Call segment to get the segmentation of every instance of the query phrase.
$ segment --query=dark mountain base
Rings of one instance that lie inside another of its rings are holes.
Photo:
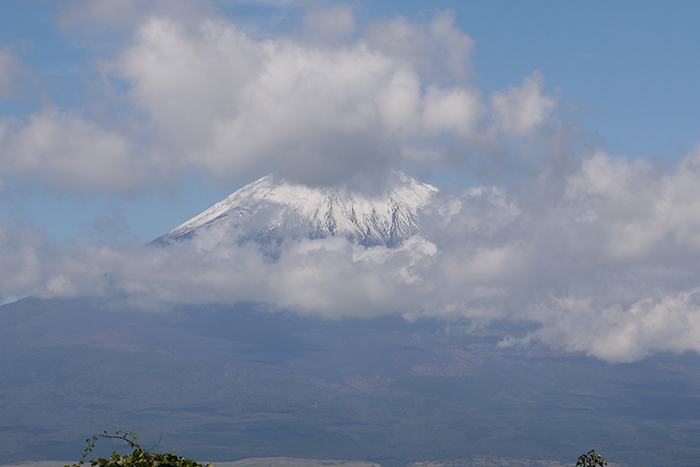
[[[428,320],[408,323],[397,316],[367,321],[332,322],[256,310],[254,306],[181,308],[168,313],[137,313],[92,300],[25,300],[0,308],[0,461],[6,462],[47,459],[79,459],[87,437],[104,430],[136,430],[146,448],[162,439],[157,449],[207,461],[227,461],[250,457],[283,457],[372,460],[388,466],[414,462],[496,457],[543,459],[574,464],[579,454],[594,448],[609,461],[638,466],[697,466],[700,452],[700,359],[696,355],[655,357],[635,364],[611,365],[589,358],[558,354],[546,349],[498,349],[496,336],[463,334],[457,325]],[[106,442],[95,451],[96,457],[112,451]]]

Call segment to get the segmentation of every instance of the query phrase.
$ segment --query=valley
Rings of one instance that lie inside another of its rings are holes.
[[[97,300],[23,300],[0,308],[0,370],[5,376],[0,384],[1,456],[5,462],[79,458],[86,437],[104,430],[135,430],[146,447],[162,439],[158,449],[206,461],[233,461],[246,458],[279,457],[367,461],[389,466],[420,462],[499,458],[566,463],[593,447],[611,462],[633,465],[694,465],[700,439],[700,374],[697,356],[657,356],[632,364],[612,365],[590,358],[558,353],[542,347],[499,348],[497,331],[469,333],[457,323],[446,324],[428,319],[409,322],[395,315],[371,320],[323,320],[261,310],[252,305],[181,307],[166,313],[119,310]],[[95,455],[108,454],[112,447],[102,446]]]

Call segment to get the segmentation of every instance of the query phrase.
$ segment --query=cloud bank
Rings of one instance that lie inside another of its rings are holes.
[[[451,201],[444,213],[423,212],[425,231],[396,248],[355,246],[343,238],[283,241],[274,261],[254,242],[239,244],[234,239],[213,241],[205,235],[164,248],[133,245],[118,249],[90,244],[87,239],[59,249],[31,230],[18,231],[4,227],[0,273],[2,289],[14,295],[65,296],[126,296],[132,304],[149,307],[180,303],[233,303],[244,301],[264,303],[271,307],[331,318],[375,316],[400,312],[410,320],[426,316],[468,319],[477,327],[504,320],[526,323],[532,331],[505,339],[501,345],[526,345],[534,340],[572,352],[581,352],[613,362],[631,362],[655,352],[700,351],[700,146],[673,169],[658,167],[645,160],[628,161],[597,151],[577,156],[577,168],[566,175],[558,196],[542,206],[526,193],[516,194],[495,186],[474,187]]]
[[[641,158],[632,161],[592,149],[574,151],[576,128],[559,117],[559,97],[545,92],[545,78],[538,70],[507,87],[487,94],[476,86],[472,39],[454,26],[454,14],[437,12],[424,22],[398,17],[358,26],[350,6],[311,9],[297,33],[271,38],[255,38],[228,19],[205,9],[190,15],[169,13],[133,0],[111,13],[98,9],[68,11],[62,18],[65,27],[78,27],[86,21],[110,22],[130,37],[113,54],[94,61],[100,74],[101,103],[112,117],[81,109],[45,108],[23,117],[0,117],[0,179],[20,180],[61,194],[86,196],[95,191],[128,195],[196,173],[222,180],[243,180],[275,168],[300,184],[329,185],[361,176],[378,176],[388,169],[439,170],[449,166],[474,179],[484,169],[517,171],[508,184],[478,183],[450,201],[445,212],[424,211],[424,231],[395,249],[359,247],[342,238],[284,241],[273,261],[255,244],[197,238],[165,248],[99,245],[84,239],[57,246],[34,228],[0,223],[0,292],[11,296],[34,295],[42,297],[119,296],[138,306],[157,308],[179,303],[260,302],[270,307],[336,319],[402,313],[408,320],[428,316],[469,320],[477,327],[505,321],[527,323],[528,333],[503,339],[502,345],[526,345],[533,341],[615,362],[631,362],[656,352],[700,351],[700,146],[672,168]],[[0,48],[0,99],[13,93],[21,60]]]

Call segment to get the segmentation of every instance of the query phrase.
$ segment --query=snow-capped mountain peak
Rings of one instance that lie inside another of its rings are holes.
[[[393,246],[420,231],[419,211],[436,200],[439,190],[432,186],[418,181],[401,172],[392,172],[383,190],[370,195],[341,186],[315,188],[292,183],[273,173],[243,187],[212,207],[154,241],[158,244],[168,244],[177,240],[189,238],[214,228],[222,228],[243,240],[252,239],[256,240],[279,239],[291,236],[299,237],[320,238],[331,236],[343,236],[364,246],[377,245]]]

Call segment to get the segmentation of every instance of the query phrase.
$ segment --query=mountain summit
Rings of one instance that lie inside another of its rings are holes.
[[[420,231],[419,211],[437,200],[439,190],[435,187],[421,182],[401,172],[393,171],[383,189],[373,194],[364,194],[343,185],[339,186],[314,188],[292,183],[272,173],[242,188],[202,213],[155,240],[154,244],[167,244],[207,232],[218,238],[229,235],[241,241],[249,240],[268,241],[291,237],[323,238],[331,236],[343,236],[364,246],[383,245],[391,247]]]

